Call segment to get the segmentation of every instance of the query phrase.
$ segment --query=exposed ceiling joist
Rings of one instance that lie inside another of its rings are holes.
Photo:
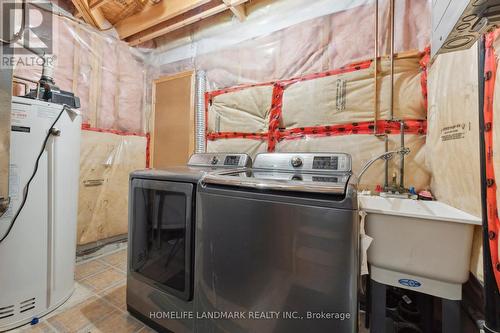
[[[231,11],[240,21],[244,21],[246,18],[246,10],[245,5],[244,3],[240,4],[236,4],[240,1],[224,0],[223,1],[224,3]]]
[[[115,27],[121,39],[124,39],[145,30],[190,11],[194,9],[210,2],[212,0],[172,0],[166,1],[164,0],[156,5],[149,7],[138,13],[122,20],[115,25]]]
[[[217,14],[232,8],[234,8],[241,14],[242,9],[237,7],[244,5],[243,4],[249,0],[231,0],[229,5],[220,0],[211,0],[206,3],[165,21],[130,36],[125,39],[131,46],[136,46],[150,40],[199,21],[206,18]]]
[[[240,21],[244,21],[246,18],[246,8],[244,4],[241,4],[241,5],[229,7],[232,12]]]
[[[111,0],[92,0],[94,1],[90,1],[89,7],[91,8],[89,9],[96,9],[104,5]]]
[[[78,11],[77,17],[80,16],[87,23],[99,29],[103,29],[107,28],[108,23],[102,12],[99,8],[93,8],[89,7],[87,0],[72,0],[72,2]]]
[[[74,15],[91,25],[102,30],[110,27],[110,21],[116,29],[120,39],[124,40],[132,46],[138,45],[201,20],[225,11],[229,10],[241,21],[246,20],[246,3],[250,0],[162,0],[155,4],[145,4],[148,0],[121,0],[120,5],[126,7],[120,11],[117,10],[115,0],[71,0],[78,11]],[[143,5],[137,10],[137,6],[133,6],[138,2]]]

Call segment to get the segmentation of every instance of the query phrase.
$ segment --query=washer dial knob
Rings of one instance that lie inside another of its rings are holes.
[[[301,158],[299,157],[293,157],[291,160],[291,165],[295,168],[301,167],[303,164],[303,162]]]
[[[211,159],[211,164],[214,165],[216,165],[217,164],[219,160],[218,160],[217,156],[213,156],[212,161]]]

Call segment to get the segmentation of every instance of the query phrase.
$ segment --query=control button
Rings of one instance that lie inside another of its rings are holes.
[[[303,162],[301,158],[299,157],[293,157],[291,160],[291,165],[295,168],[297,168],[303,165]]]
[[[295,176],[292,176],[291,180],[294,181],[303,181],[303,180],[302,176],[298,175],[293,175]]]
[[[218,156],[213,156],[212,161],[211,159],[211,164],[214,165],[216,165],[219,161],[217,157]]]

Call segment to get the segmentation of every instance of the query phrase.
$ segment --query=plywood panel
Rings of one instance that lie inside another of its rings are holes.
[[[173,76],[164,78],[154,81],[153,92],[154,111],[151,164],[155,168],[163,168],[174,165],[182,165],[186,164],[190,156],[194,151],[194,73],[190,71]]]

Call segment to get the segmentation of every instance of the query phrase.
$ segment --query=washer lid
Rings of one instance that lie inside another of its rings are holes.
[[[246,169],[228,172],[207,173],[202,179],[202,184],[213,184],[265,190],[271,190],[301,192],[333,194],[340,194],[344,195],[351,175],[345,172],[341,173],[302,173],[271,170]]]

